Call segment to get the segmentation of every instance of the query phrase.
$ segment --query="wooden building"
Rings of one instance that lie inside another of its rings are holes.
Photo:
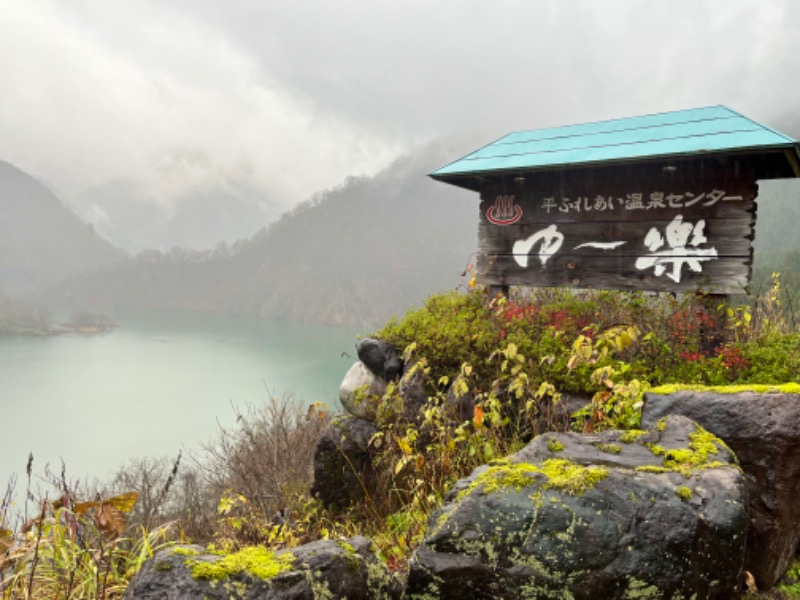
[[[751,276],[758,179],[800,177],[800,146],[796,140],[759,124],[726,107],[717,106],[578,125],[512,133],[429,174],[434,179],[479,192],[480,209],[477,281],[493,286],[571,287],[729,294],[745,292]]]

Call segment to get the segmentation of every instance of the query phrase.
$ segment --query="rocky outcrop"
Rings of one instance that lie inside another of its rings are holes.
[[[407,599],[587,598],[676,597],[720,598],[733,596],[738,589],[743,567],[747,521],[744,478],[733,455],[721,441],[684,417],[667,417],[648,432],[609,431],[594,435],[548,433],[538,438],[510,459],[480,468],[453,488],[443,507],[430,518],[428,534],[412,558],[406,594]]]
[[[405,369],[398,386],[398,392],[403,402],[403,418],[406,422],[419,425],[423,419],[421,411],[428,404],[429,398],[429,394],[425,386],[425,373],[420,363],[412,363]]]
[[[350,414],[362,419],[375,420],[377,403],[386,391],[386,382],[369,370],[365,364],[359,361],[353,364],[346,374],[340,388],[340,401],[345,410]]]
[[[324,431],[318,443],[314,458],[314,480],[310,492],[327,506],[346,506],[364,498],[366,493],[371,492],[374,488],[375,471],[372,464],[374,456],[369,444],[377,429],[373,423],[351,416],[343,415],[334,419]]]
[[[130,584],[124,596],[125,600],[225,600],[232,598],[274,600],[314,600],[322,598],[357,600],[384,600],[400,598],[400,586],[374,554],[369,539],[358,536],[343,542],[324,540],[273,553],[262,547],[248,548],[231,555],[206,554],[199,546],[180,547],[161,551],[146,563]]]
[[[400,375],[403,367],[403,361],[399,356],[397,350],[394,345],[386,341],[373,338],[363,338],[357,345],[357,353],[360,361],[366,365],[369,370],[377,376],[386,381],[392,381]]]
[[[667,414],[685,415],[724,440],[736,453],[748,480],[750,526],[748,531],[746,569],[754,575],[759,589],[768,589],[776,583],[793,560],[800,538],[800,503],[797,498],[800,487],[800,395],[779,393],[759,393],[747,392],[728,394],[692,391],[680,391],[669,394],[646,393],[642,419],[643,426],[649,426]]]

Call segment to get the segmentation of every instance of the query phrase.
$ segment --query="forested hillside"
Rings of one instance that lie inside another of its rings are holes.
[[[123,260],[126,255],[95,233],[91,226],[84,223],[64,206],[48,188],[36,179],[7,162],[0,161],[0,290],[13,294],[27,291],[37,286],[55,281],[70,275],[107,266]]]
[[[170,252],[145,251],[112,272],[79,277],[46,293],[72,306],[106,309],[116,307],[155,308],[177,308],[327,323],[374,324],[417,303],[434,291],[452,288],[464,280],[460,277],[476,248],[477,202],[471,193],[431,181],[425,174],[480,142],[473,139],[460,142],[437,142],[399,159],[374,177],[348,178],[340,187],[321,192],[248,240],[219,245],[211,252],[176,249]]]

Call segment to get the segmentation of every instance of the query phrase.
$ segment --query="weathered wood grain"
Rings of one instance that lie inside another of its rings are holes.
[[[749,257],[724,257],[702,263],[702,271],[698,273],[683,265],[679,283],[669,278],[666,273],[656,277],[653,268],[636,269],[634,257],[614,256],[580,256],[564,254],[551,257],[544,269],[538,260],[531,260],[527,268],[520,267],[513,255],[480,255],[477,260],[477,282],[489,285],[522,285],[534,287],[558,287],[685,292],[695,291],[718,294],[736,294],[745,292],[749,282],[751,269]],[[668,266],[667,271],[673,272]]]
[[[738,168],[736,162],[718,163],[706,162],[679,165],[676,171],[651,166],[643,169],[604,169],[531,175],[488,182],[481,190],[478,254],[478,281],[491,285],[522,285],[544,287],[569,287],[682,292],[697,291],[713,294],[743,293],[750,281],[758,186],[752,173]]]
[[[564,236],[560,252],[584,256],[601,255],[639,256],[650,252],[644,241],[651,228],[656,228],[662,235],[671,222],[659,220],[648,222],[577,222],[557,223],[556,230]],[[701,246],[715,248],[720,255],[749,256],[751,252],[753,225],[752,214],[739,219],[718,219],[705,221],[703,232],[708,241]],[[483,254],[511,254],[515,242],[526,238],[552,225],[547,223],[529,223],[499,227],[480,226],[478,234],[478,251]],[[613,249],[600,249],[586,246],[584,244],[626,242]],[[538,250],[538,245],[530,251],[535,254]]]

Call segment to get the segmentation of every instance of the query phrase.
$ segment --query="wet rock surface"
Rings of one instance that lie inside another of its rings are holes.
[[[193,573],[193,567],[199,564],[220,565],[225,559],[217,554],[204,554],[202,548],[196,546],[161,551],[146,563],[130,584],[124,596],[125,600],[227,600],[231,598],[275,600],[315,600],[321,598],[363,600],[395,599],[400,597],[400,586],[374,554],[369,539],[358,536],[343,542],[325,540],[277,552],[249,570],[233,571],[221,578],[205,578]],[[273,563],[281,566],[279,572],[270,576],[264,576]]]
[[[369,445],[370,440],[377,430],[374,424],[368,421],[347,415],[342,415],[335,418],[323,432],[317,446],[314,458],[314,477],[311,493],[327,506],[346,506],[363,499],[366,493],[374,489],[375,471],[372,462],[374,457]]]
[[[800,503],[797,498],[800,487],[800,396],[793,394],[744,392],[734,394],[683,391],[670,394],[646,394],[642,420],[643,426],[651,425],[667,414],[680,414],[692,419],[725,441],[736,453],[747,476],[750,520],[745,568],[753,574],[759,589],[768,589],[778,581],[793,560],[800,538]]]
[[[743,568],[747,519],[744,477],[725,445],[684,417],[669,417],[646,432],[607,431],[596,435],[549,433],[540,436],[509,460],[482,467],[449,491],[445,505],[430,518],[427,536],[412,559],[406,594],[408,599],[439,598],[584,598],[675,597],[724,598],[737,594]]]

